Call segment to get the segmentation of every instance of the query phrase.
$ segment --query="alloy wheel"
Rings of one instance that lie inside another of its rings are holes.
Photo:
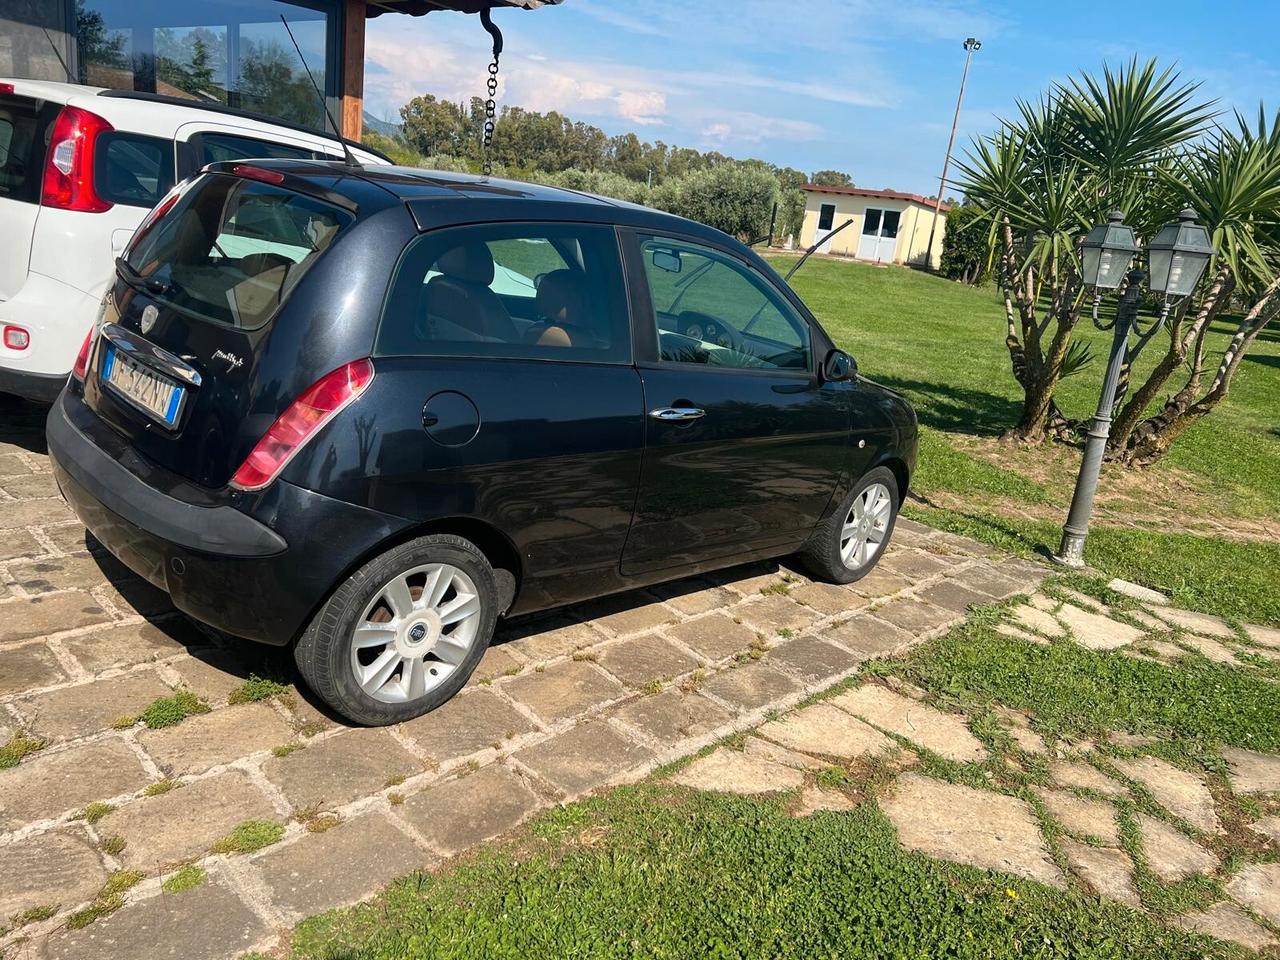
[[[880,483],[873,483],[855,498],[842,527],[840,538],[840,559],[848,569],[857,570],[871,561],[887,535],[892,515],[893,499],[887,487]]]
[[[419,566],[398,575],[383,586],[367,606],[353,631],[350,649],[350,663],[355,679],[365,694],[381,702],[398,703],[419,699],[440,684],[465,661],[474,644],[483,618],[480,594],[470,576],[450,564],[436,563]]]

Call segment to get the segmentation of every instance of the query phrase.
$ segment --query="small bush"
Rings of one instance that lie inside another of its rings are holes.
[[[95,900],[91,905],[70,915],[66,921],[67,928],[73,930],[80,929],[113,912],[123,906],[124,900],[122,895],[118,894],[111,898]]]
[[[0,746],[0,769],[15,767],[24,757],[43,749],[45,741],[19,734],[12,737],[4,746]]]
[[[95,824],[105,816],[115,809],[113,805],[102,802],[95,802],[90,804],[73,819],[82,819],[91,824]]]
[[[41,905],[32,907],[20,913],[10,917],[10,922],[15,929],[32,923],[36,923],[48,919],[56,914],[59,905]]]
[[[171,778],[167,778],[147,786],[143,792],[145,796],[152,797],[164,794],[180,786],[179,782]]]
[[[177,894],[185,892],[200,886],[205,880],[207,875],[205,870],[197,866],[189,864],[182,867],[173,873],[162,882],[161,886],[166,893]]]
[[[252,676],[229,694],[228,703],[232,705],[236,704],[261,701],[289,693],[288,687],[278,682],[251,675]]]
[[[141,872],[134,870],[117,870],[110,876],[97,896],[98,900],[107,900],[118,896],[139,883],[145,878]]]
[[[148,728],[155,729],[176,725],[189,716],[210,712],[210,707],[189,690],[179,689],[172,696],[159,698],[146,707],[138,717]]]
[[[114,856],[122,852],[126,846],[126,842],[122,836],[114,835],[102,839],[99,844],[100,849],[109,854]]]
[[[271,752],[274,756],[279,758],[287,756],[294,752],[304,749],[304,745],[296,743],[288,743],[273,747]]]
[[[280,841],[284,835],[285,829],[283,825],[272,821],[250,820],[241,823],[234,828],[231,833],[215,842],[210,849],[214,854],[244,854],[251,853]]]

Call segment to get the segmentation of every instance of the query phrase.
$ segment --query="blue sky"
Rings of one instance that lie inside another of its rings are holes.
[[[963,63],[962,39],[972,34],[984,43],[974,58],[957,144],[994,127],[996,116],[1010,115],[1015,97],[1033,97],[1053,81],[1138,55],[1178,64],[1186,77],[1202,80],[1205,95],[1251,113],[1269,95],[1271,110],[1280,107],[1280,55],[1273,43],[1280,30],[1280,4],[1234,0],[1134,4],[1086,0],[1064,3],[972,3],[961,0],[564,0],[562,5],[531,12],[499,9],[494,16],[506,36],[501,101],[543,111],[555,109],[615,133],[635,130],[642,138],[765,159],[809,171],[832,167],[848,171],[859,186],[934,193]],[[420,92],[461,100],[483,92],[488,40],[475,16],[435,12],[423,18],[387,15],[370,22],[367,40],[366,107],[377,116],[398,119],[398,106]]]

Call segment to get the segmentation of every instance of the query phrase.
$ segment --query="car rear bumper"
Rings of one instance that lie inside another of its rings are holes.
[[[67,381],[68,374],[54,375],[29,372],[0,366],[0,393],[13,395],[42,404],[49,404],[54,402]]]
[[[54,404],[47,422],[48,448],[55,476],[65,499],[95,538],[131,570],[168,594],[177,608],[195,619],[235,636],[278,646],[291,642],[351,565],[406,522],[331,499],[280,481],[254,503],[264,516],[274,517],[272,526],[218,498],[223,495],[193,485],[141,458],[126,442],[98,420],[77,395],[68,390]]]

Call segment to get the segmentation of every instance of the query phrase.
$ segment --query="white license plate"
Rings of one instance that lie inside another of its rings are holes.
[[[185,393],[184,388],[161,376],[119,352],[114,346],[107,346],[100,378],[131,403],[150,414],[170,428],[176,426],[181,411]]]

